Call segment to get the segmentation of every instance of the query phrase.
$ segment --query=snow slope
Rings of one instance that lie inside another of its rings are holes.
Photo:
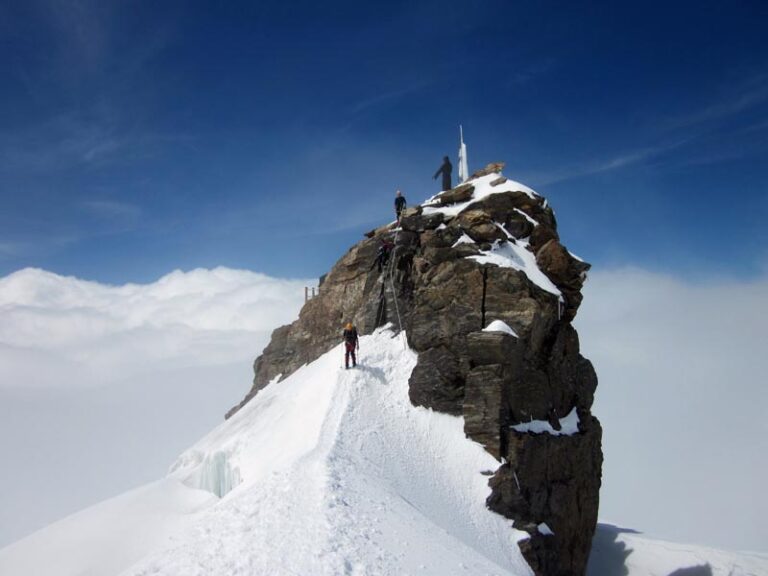
[[[499,464],[477,444],[465,438],[462,419],[411,406],[406,383],[416,361],[415,353],[405,348],[403,337],[384,330],[361,338],[361,366],[345,372],[339,346],[278,384],[269,385],[231,419],[221,424],[178,459],[167,478],[80,512],[0,551],[0,575],[50,576],[251,575],[530,575],[515,543],[524,534],[512,529],[510,521],[485,509],[488,473]],[[601,526],[589,575],[667,576],[675,570],[707,565],[708,572],[682,572],[689,576],[768,575],[768,561],[764,557],[661,544]]]
[[[84,541],[48,548],[57,539],[51,527],[0,551],[0,574],[51,575],[97,574],[150,575],[358,574],[499,574],[531,574],[515,543],[524,534],[511,528],[511,522],[485,508],[488,472],[498,463],[477,444],[465,438],[461,419],[410,405],[406,383],[416,360],[414,352],[405,349],[403,337],[381,331],[361,338],[361,366],[348,372],[341,368],[342,351],[339,346],[277,385],[269,385],[248,405],[181,456],[165,482],[177,489],[175,498],[195,500],[210,495],[198,508],[182,507],[167,511],[170,517],[184,516],[156,534],[147,534],[141,517],[132,517],[131,506],[116,506],[113,500],[62,521],[57,532],[79,533],[80,526],[100,526],[104,545],[91,547],[86,532]],[[131,555],[110,555],[111,548],[130,548]],[[201,485],[223,494],[221,500],[199,489]],[[35,554],[34,550],[49,549],[51,554]],[[152,493],[152,486],[141,489]]]
[[[623,529],[610,524],[599,524],[594,538],[592,551],[586,576],[768,576],[768,555],[757,553],[724,551],[701,546],[679,544],[646,538],[633,530]]]
[[[204,507],[213,505],[217,499],[210,493],[190,488],[173,479],[168,478],[146,485],[81,511],[55,523],[7,547],[0,550],[0,576],[105,576],[119,573],[127,567],[140,560],[159,543],[183,536],[191,517]]]

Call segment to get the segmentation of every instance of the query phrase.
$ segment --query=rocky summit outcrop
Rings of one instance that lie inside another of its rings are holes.
[[[526,187],[501,175],[503,164],[497,162],[475,173],[469,181],[404,212],[398,229],[393,223],[371,231],[345,254],[323,280],[318,296],[307,302],[295,323],[276,329],[270,343],[255,363],[254,385],[243,401],[228,413],[229,417],[268,383],[282,379],[339,343],[342,323],[352,321],[363,335],[388,322],[406,331],[409,344],[419,357],[408,383],[412,404],[463,417],[466,434],[486,448],[500,463],[489,479],[489,508],[513,520],[515,527],[530,534],[519,546],[536,575],[584,575],[597,518],[602,460],[600,423],[590,412],[598,380],[590,362],[580,354],[578,335],[571,324],[582,300],[581,289],[590,265],[572,255],[560,241],[555,216],[545,199]],[[379,246],[384,238],[395,245],[388,267],[380,274],[372,265]]]

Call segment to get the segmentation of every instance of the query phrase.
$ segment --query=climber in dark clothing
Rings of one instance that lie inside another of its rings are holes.
[[[377,267],[380,274],[382,270],[387,263],[389,259],[390,253],[394,247],[392,243],[387,240],[382,239],[375,259],[372,265],[369,270],[371,270],[375,267]]]
[[[404,209],[406,205],[406,200],[404,196],[402,196],[401,191],[397,190],[395,199],[394,203],[397,221],[399,224],[401,214]]]
[[[351,354],[352,362],[352,366],[356,367],[356,360],[355,349],[359,350],[359,342],[357,330],[352,323],[347,323],[343,332],[343,338],[345,346],[345,368],[349,369],[349,359]]]
[[[448,156],[444,156],[443,163],[433,177],[433,179],[436,179],[438,175],[442,174],[442,190],[447,190],[451,189],[451,181],[452,165],[450,161]]]

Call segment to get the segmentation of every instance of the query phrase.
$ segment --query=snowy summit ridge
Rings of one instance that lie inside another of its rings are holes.
[[[578,338],[571,324],[581,302],[581,289],[590,265],[575,257],[560,243],[554,212],[543,197],[524,185],[502,176],[500,162],[475,173],[467,182],[405,209],[400,220],[371,231],[345,254],[323,279],[318,297],[309,300],[294,323],[277,329],[263,354],[256,360],[254,386],[244,400],[227,414],[231,418],[266,386],[279,388],[283,380],[337,344],[341,322],[352,321],[364,335],[388,323],[406,336],[408,348],[416,353],[416,362],[408,376],[408,396],[412,405],[463,418],[464,433],[496,460],[489,472],[490,493],[483,498],[490,509],[511,520],[527,537],[518,540],[520,550],[535,574],[584,574],[597,516],[601,462],[601,426],[590,412],[597,381],[592,365],[579,354]],[[381,245],[394,247],[382,273],[371,266]]]

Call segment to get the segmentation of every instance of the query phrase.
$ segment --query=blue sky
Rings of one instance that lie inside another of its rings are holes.
[[[444,154],[456,155],[458,123],[464,124],[472,169],[499,159],[507,162],[506,174],[546,194],[557,211],[564,243],[598,267],[633,265],[695,277],[760,277],[768,264],[766,221],[768,217],[768,4],[761,2],[572,3],[568,2],[348,2],[208,2],[32,2],[0,4],[0,67],[4,74],[0,104],[0,276],[30,265],[103,282],[150,281],[173,269],[226,265],[279,276],[306,277],[322,274],[364,231],[389,219],[394,189],[400,187],[409,200],[421,200],[437,190],[431,177]]]

